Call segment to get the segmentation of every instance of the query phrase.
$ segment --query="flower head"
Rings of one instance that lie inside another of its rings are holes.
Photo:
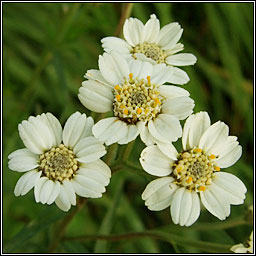
[[[250,237],[246,242],[246,247],[244,244],[240,244],[242,243],[232,246],[230,250],[236,253],[253,253],[253,232],[252,230]]]
[[[222,172],[221,169],[232,165],[241,157],[242,149],[237,140],[237,137],[228,135],[229,130],[227,125],[219,121],[211,125],[209,115],[205,112],[200,112],[190,116],[185,123],[182,137],[183,151],[178,153],[173,145],[160,144],[147,147],[142,151],[140,160],[141,164],[145,171],[153,175],[162,177],[149,183],[143,193],[142,198],[149,209],[157,211],[170,207],[172,219],[175,224],[190,226],[196,221],[200,214],[200,199],[207,210],[222,221],[230,214],[230,204],[236,205],[242,204],[245,198],[246,188],[240,179],[230,173]]]
[[[179,120],[183,120],[193,112],[194,102],[189,96],[189,92],[179,87],[163,85],[169,75],[168,69],[163,65],[155,65],[137,60],[130,60],[129,62],[121,55],[113,51],[110,54],[106,53],[99,57],[99,70],[89,70],[85,76],[88,80],[83,82],[78,96],[82,104],[90,110],[101,113],[113,111],[114,117],[106,118],[101,120],[94,126],[92,130],[95,137],[109,145],[116,142],[120,144],[125,144],[135,139],[140,134],[142,140],[148,145],[158,141],[164,142],[167,141],[171,142],[176,140],[181,136],[182,130]]]
[[[105,147],[93,136],[91,130],[94,123],[92,118],[78,112],[76,112],[69,117],[65,125],[63,130],[57,118],[50,113],[42,114],[35,117],[31,115],[28,120],[23,121],[18,127],[20,136],[26,148],[16,150],[8,156],[9,160],[8,165],[10,169],[19,172],[26,172],[17,182],[14,192],[16,196],[27,194],[34,186],[34,194],[36,202],[51,204],[55,202],[58,207],[64,211],[68,211],[72,205],[76,205],[76,194],[83,197],[97,198],[101,196],[109,182],[111,174],[109,167],[100,159],[106,152]]]
[[[183,30],[177,22],[174,22],[167,25],[160,29],[160,23],[155,14],[152,14],[145,25],[137,18],[130,18],[125,21],[123,29],[124,38],[125,40],[115,37],[106,37],[101,40],[102,46],[106,52],[110,52],[113,50],[117,51],[128,58],[141,59],[139,60],[147,61],[153,64],[166,64],[173,72],[168,78],[168,82],[176,84],[184,84],[188,82],[189,78],[186,72],[174,66],[185,66],[192,65],[196,62],[196,58],[193,54],[187,53],[178,53],[184,49],[184,45],[177,42],[180,40]]]

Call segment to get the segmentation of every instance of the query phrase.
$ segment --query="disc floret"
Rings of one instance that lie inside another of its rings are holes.
[[[205,191],[207,185],[210,185],[214,176],[216,172],[220,171],[220,167],[216,166],[213,160],[217,157],[214,154],[208,155],[205,154],[201,148],[195,148],[188,151],[185,151],[179,154],[178,159],[174,165],[174,170],[172,174],[175,179],[176,179],[175,184],[185,187],[190,190],[198,191]]]
[[[156,84],[151,83],[150,76],[147,76],[147,80],[143,79],[133,78],[133,74],[131,72],[129,75],[129,79],[125,79],[124,83],[121,85],[116,85],[114,88],[114,115],[118,117],[122,120],[130,124],[135,124],[139,121],[148,121],[156,118],[156,116],[160,113],[162,104],[164,100],[164,97],[160,95]]]
[[[40,155],[39,160],[39,168],[42,172],[42,176],[45,176],[51,180],[61,182],[66,179],[71,180],[74,176],[75,173],[78,169],[78,162],[75,158],[75,155],[73,151],[61,143],[58,147],[53,147],[49,150]]]
[[[140,53],[144,54],[147,58],[153,59],[157,63],[165,63],[165,59],[167,56],[166,52],[159,47],[156,43],[150,43],[144,42],[146,43],[139,44],[134,47],[131,52],[132,56],[136,59],[136,53]]]

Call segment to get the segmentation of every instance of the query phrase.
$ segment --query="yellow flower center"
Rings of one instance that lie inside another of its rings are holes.
[[[62,144],[61,143],[58,147],[54,147],[40,155],[39,159],[39,170],[43,171],[42,172],[42,175],[54,181],[56,180],[61,182],[65,179],[72,179],[74,175],[78,168],[78,162],[75,158],[75,156],[74,152]]]
[[[216,156],[212,154],[208,156],[199,148],[195,148],[188,151],[183,152],[179,154],[178,159],[173,166],[174,170],[172,174],[175,179],[176,179],[175,183],[178,185],[183,186],[190,190],[199,191],[205,191],[206,186],[211,184],[212,178],[215,174],[213,173],[220,171],[220,167],[216,166],[212,160],[216,158]]]
[[[148,121],[156,118],[157,114],[160,113],[161,107],[164,97],[160,95],[156,85],[151,83],[149,75],[146,82],[144,79],[133,78],[131,73],[128,80],[126,79],[122,85],[116,85],[114,88],[114,94],[115,96],[113,106],[114,104],[114,115],[118,117],[122,120],[130,124],[135,124],[139,121]]]
[[[165,61],[166,56],[167,56],[165,51],[160,48],[157,44],[153,43],[142,43],[144,44],[139,44],[134,47],[133,48],[131,52],[133,57],[136,59],[136,57],[135,53],[141,53],[145,55],[147,57],[152,59],[158,63],[164,63]]]

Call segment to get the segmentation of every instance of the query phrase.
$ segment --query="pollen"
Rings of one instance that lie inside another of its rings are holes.
[[[131,81],[133,77],[133,73],[130,73],[129,76],[129,77]]]
[[[191,177],[189,177],[186,181],[186,182],[188,185],[191,181],[192,183],[193,178]]]
[[[119,101],[121,100],[121,96],[118,94],[116,95],[115,96],[118,102]]]
[[[198,189],[200,191],[205,191],[206,189],[206,187],[204,186],[199,186]]]
[[[118,85],[117,84],[114,88],[116,89],[114,90],[120,90],[120,86]]]
[[[215,159],[217,157],[213,154],[212,154],[208,157],[211,159]]]
[[[201,153],[202,151],[203,150],[199,148],[195,148],[194,151],[196,153]]]
[[[220,171],[222,169],[220,167],[216,166],[213,168],[217,171]]]
[[[141,114],[142,110],[139,108],[136,110],[137,114]]]
[[[147,76],[147,79],[149,86],[151,82],[151,77],[149,76]]]
[[[129,111],[126,109],[124,109],[123,112],[125,115],[128,115]]]

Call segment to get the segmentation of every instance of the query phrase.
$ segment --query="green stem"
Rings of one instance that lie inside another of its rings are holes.
[[[64,235],[69,224],[77,213],[82,209],[85,204],[87,200],[86,198],[79,198],[77,203],[77,207],[63,219],[59,225],[59,227],[56,232],[51,244],[50,243],[49,249],[49,253],[53,252],[55,251]]]
[[[230,252],[231,245],[221,244],[209,242],[200,241],[196,241],[188,239],[183,236],[178,236],[170,233],[166,233],[157,231],[146,231],[142,232],[134,232],[122,234],[102,235],[87,235],[75,237],[65,237],[64,240],[70,240],[68,241],[77,240],[81,241],[88,240],[102,240],[117,241],[122,240],[135,239],[147,237],[154,239],[159,239],[165,241],[166,241],[172,244],[173,242],[180,245],[185,245],[189,247],[194,247],[200,249],[205,252],[223,252],[221,253]]]
[[[133,3],[125,3],[124,6],[122,13],[122,15],[119,22],[118,26],[115,32],[116,37],[117,36],[120,36],[120,38],[122,34],[122,30],[125,20],[130,17],[131,11],[132,11]]]
[[[211,230],[226,229],[242,225],[250,225],[247,221],[240,217],[239,218],[235,218],[230,220],[222,221],[224,222],[208,223],[197,223],[193,226],[188,228],[195,230]]]

